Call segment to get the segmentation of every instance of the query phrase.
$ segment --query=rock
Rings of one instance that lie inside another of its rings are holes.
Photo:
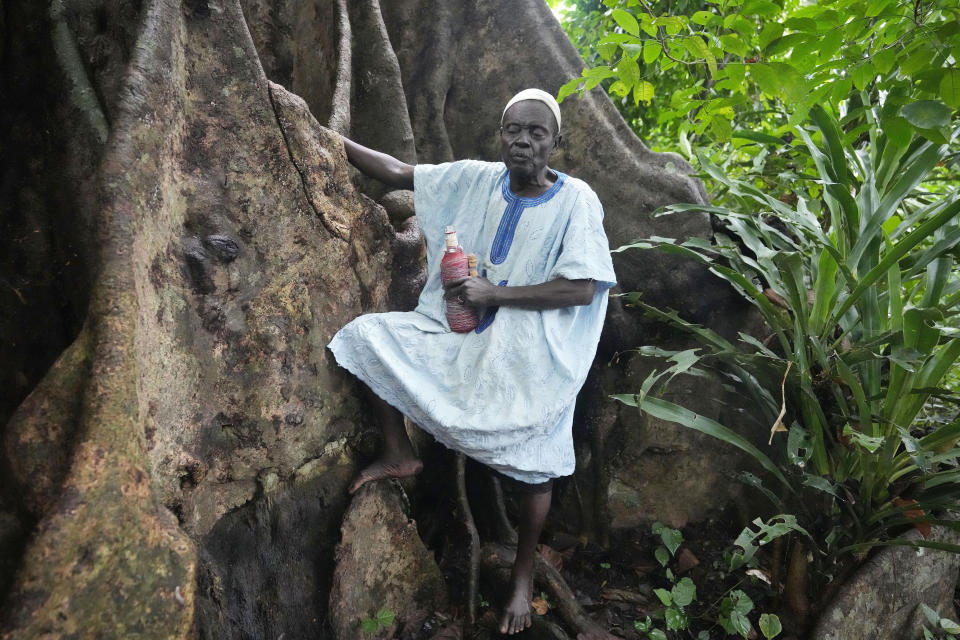
[[[333,585],[330,592],[330,618],[337,640],[355,640],[359,638],[390,638],[405,625],[416,625],[432,612],[447,603],[446,588],[440,570],[431,553],[420,540],[415,522],[409,519],[405,495],[396,483],[382,481],[367,484],[356,494],[343,521],[341,542],[337,549]],[[363,619],[372,617],[383,608],[397,614],[393,625],[379,628],[376,634],[362,633],[360,624]]]
[[[607,444],[607,459],[611,461],[607,499],[611,528],[630,528],[656,519],[675,527],[703,520],[731,502],[741,502],[743,485],[730,478],[738,471],[750,466],[749,456],[715,438],[686,427],[643,414],[634,407],[619,405],[618,424]],[[752,420],[743,420],[743,414],[736,411],[737,397],[724,389],[718,379],[687,376],[678,376],[672,380],[664,398],[735,428],[759,445],[764,435],[762,425]],[[611,382],[624,386],[612,388],[611,393],[628,393],[639,389],[643,380],[658,363],[655,359],[635,357],[625,377]]]
[[[953,602],[960,566],[960,554],[931,549],[893,546],[881,549],[850,578],[820,616],[814,631],[809,636],[809,640],[912,640],[921,636],[923,623],[929,627],[920,605],[925,604],[944,617],[956,620]],[[936,525],[930,539],[955,545],[960,543],[960,532]],[[919,532],[913,531],[906,537],[919,540]]]
[[[399,227],[402,222],[415,214],[414,201],[414,195],[413,191],[405,190],[396,190],[388,193],[380,200],[380,204],[384,207],[391,222],[395,227]]]

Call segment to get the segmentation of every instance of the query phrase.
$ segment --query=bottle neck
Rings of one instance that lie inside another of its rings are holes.
[[[453,253],[460,250],[456,232],[452,230],[448,229],[445,233],[445,251],[448,253]]]

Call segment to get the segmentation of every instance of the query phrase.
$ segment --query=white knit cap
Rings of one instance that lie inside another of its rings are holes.
[[[528,88],[517,93],[505,106],[501,118],[501,123],[506,112],[511,106],[518,102],[526,100],[534,100],[542,102],[549,107],[555,117],[558,131],[559,132],[561,121],[561,117],[559,105],[552,95],[540,89],[534,88]]]

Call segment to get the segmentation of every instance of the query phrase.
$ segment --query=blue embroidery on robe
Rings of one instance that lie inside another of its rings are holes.
[[[495,306],[487,309],[485,316],[480,322],[474,331],[478,334],[482,333],[486,329],[492,324],[499,308],[499,306]],[[496,285],[499,287],[503,287],[507,285],[508,281],[506,280],[502,280]],[[486,275],[486,269],[484,272],[484,278]]]
[[[502,194],[508,205],[500,221],[490,250],[489,259],[492,264],[502,264],[507,257],[513,241],[516,229],[525,208],[536,206],[550,200],[560,188],[564,182],[565,174],[557,172],[557,180],[548,190],[539,196],[531,198],[518,196],[511,191],[509,184],[508,172],[505,171],[501,179],[501,188]]]

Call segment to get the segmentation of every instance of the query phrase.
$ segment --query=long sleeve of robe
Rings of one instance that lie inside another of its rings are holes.
[[[551,189],[536,198],[517,197],[509,188],[509,176],[503,164],[467,160],[437,165],[416,165],[414,179],[416,216],[427,243],[428,277],[415,311],[362,315],[341,328],[329,345],[339,364],[355,374],[377,394],[442,443],[521,482],[537,483],[572,473],[575,465],[572,434],[573,406],[595,354],[607,306],[608,290],[616,284],[599,199],[586,183],[561,173]],[[500,286],[536,285],[559,277],[596,281],[592,304],[541,311],[509,307],[483,309],[478,329],[464,334],[451,332],[446,321],[439,267],[444,245],[444,228],[452,225],[465,252],[477,254],[481,275]]]

